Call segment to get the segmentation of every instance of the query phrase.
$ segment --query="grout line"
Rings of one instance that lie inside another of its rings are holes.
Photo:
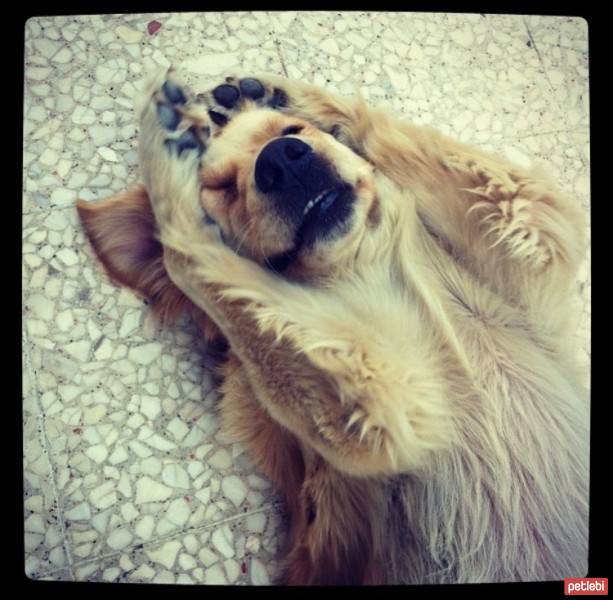
[[[494,143],[514,141],[521,141],[522,139],[546,136],[547,135],[562,134],[566,134],[568,135],[576,133],[589,133],[589,129],[586,127],[579,127],[579,128],[541,131],[543,132],[528,133],[523,135],[508,137],[504,137],[494,142],[488,142],[490,143]]]
[[[281,501],[272,501],[257,509],[247,512],[231,516],[218,521],[197,527],[180,530],[151,540],[125,549],[100,556],[84,559],[73,564],[73,569],[79,567],[99,561],[100,562],[114,558],[123,554],[129,554],[138,550],[148,548],[176,538],[180,536],[198,533],[251,515],[269,511],[279,505]],[[48,572],[42,573],[42,575],[65,570],[64,568]]]
[[[545,85],[538,85],[537,87],[547,94],[551,99],[558,111],[562,120],[566,122],[564,111],[558,102],[555,96],[555,91],[551,83],[547,74],[547,70],[544,64],[541,54],[530,29],[526,16],[522,16],[521,19],[525,32],[529,38],[531,51],[535,52],[537,56],[541,71],[545,81]],[[561,133],[556,131],[554,132],[548,132],[529,134],[522,137],[532,137],[538,135],[543,135],[549,133]],[[495,29],[494,25],[490,21],[489,25],[490,31]],[[518,138],[504,138],[503,141],[504,141]]]
[[[22,330],[23,358],[31,378],[30,387],[30,395],[35,398],[38,411],[36,418],[38,422],[39,438],[42,443],[49,467],[48,475],[55,501],[56,509],[57,522],[60,528],[63,542],[63,547],[68,561],[68,565],[59,570],[69,569],[71,572],[73,561],[66,534],[66,530],[62,514],[62,507],[56,482],[54,466],[50,449],[45,430],[45,417],[41,402],[31,361],[27,332]]]
[[[532,47],[535,51],[539,59],[539,61],[544,69],[544,66],[542,58],[537,45],[534,39],[531,31],[528,24],[526,17],[523,17],[523,23],[530,40]],[[549,84],[549,80],[547,79],[547,80]]]
[[[224,28],[228,37],[231,37],[232,35],[232,34],[227,23],[227,19],[224,18],[222,19]]]
[[[549,71],[545,64],[541,54],[533,36],[527,21],[527,17],[523,17],[523,21],[525,29],[533,47],[538,57],[542,72],[548,87],[549,94],[552,98],[553,101],[560,112],[564,121],[566,121],[566,114],[563,106],[559,101],[555,89],[550,80],[548,72]],[[581,155],[581,159],[585,166],[588,166]],[[564,49],[580,52],[582,51],[566,48]],[[582,129],[589,129],[589,123],[586,127],[582,127]],[[550,43],[544,45],[551,47]],[[589,82],[588,84],[588,94],[589,92]]]
[[[48,214],[55,213],[63,211],[74,211],[76,210],[74,206],[69,206],[61,207],[48,206],[50,207],[31,208],[25,212],[22,213],[22,216],[29,216],[37,214]]]
[[[36,581],[40,580],[45,577],[66,571],[70,574],[70,580],[75,581],[74,573],[73,573],[71,568],[67,567],[63,567],[57,568],[51,570],[38,573],[38,577]]]
[[[284,59],[282,53],[279,40],[277,39],[275,34],[274,41],[274,43],[278,58],[280,62],[283,72],[284,75],[287,79],[288,75],[288,74]]]

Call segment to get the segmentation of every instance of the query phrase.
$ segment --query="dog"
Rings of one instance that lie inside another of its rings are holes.
[[[573,284],[586,245],[581,207],[541,171],[522,168],[445,136],[431,128],[412,125],[357,98],[344,98],[306,83],[275,76],[229,77],[209,92],[193,96],[171,70],[152,77],[139,102],[141,185],[102,202],[77,202],[78,213],[95,251],[112,279],[146,296],[163,322],[185,311],[193,316],[207,341],[228,349],[218,366],[222,428],[247,447],[258,468],[270,478],[285,497],[289,525],[288,542],[279,583],[298,585],[345,584],[413,584],[558,580],[587,574],[589,447],[589,403],[569,340],[574,329]]]

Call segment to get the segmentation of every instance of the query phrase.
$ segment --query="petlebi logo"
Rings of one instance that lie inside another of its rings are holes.
[[[608,595],[608,578],[568,578],[564,580],[564,591],[565,595]]]

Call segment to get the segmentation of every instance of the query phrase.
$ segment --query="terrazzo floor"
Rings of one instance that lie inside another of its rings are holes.
[[[388,106],[415,122],[431,124],[459,138],[505,154],[519,163],[542,161],[555,173],[563,187],[590,210],[587,24],[581,18],[411,13],[237,13],[145,14],[33,18],[26,23],[23,203],[23,382],[25,573],[32,579],[123,582],[266,584],[274,577],[283,521],[279,500],[268,482],[254,469],[242,446],[225,443],[221,436],[201,341],[191,323],[184,321],[170,331],[157,332],[141,299],[109,283],[96,263],[77,220],[73,204],[77,196],[92,201],[118,192],[138,179],[133,95],[141,76],[159,65],[178,64],[194,87],[210,87],[235,68],[257,72],[268,71],[308,80],[349,95],[357,83],[369,101]],[[590,281],[588,257],[577,281],[577,297],[583,309],[576,344],[582,360],[589,364]]]

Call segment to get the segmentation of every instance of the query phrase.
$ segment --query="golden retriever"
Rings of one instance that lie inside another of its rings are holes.
[[[144,184],[101,203],[78,202],[79,214],[95,250],[112,278],[150,298],[163,319],[187,310],[197,320],[207,341],[224,340],[230,349],[219,367],[222,426],[246,446],[258,467],[275,483],[286,499],[290,528],[281,584],[447,583],[553,580],[587,574],[589,415],[588,392],[581,386],[570,337],[573,331],[573,283],[585,244],[582,210],[543,173],[527,170],[446,137],[431,128],[414,126],[360,100],[340,97],[306,83],[276,77],[230,78],[213,90],[192,98],[169,71],[151,78],[140,102],[140,162]]]

